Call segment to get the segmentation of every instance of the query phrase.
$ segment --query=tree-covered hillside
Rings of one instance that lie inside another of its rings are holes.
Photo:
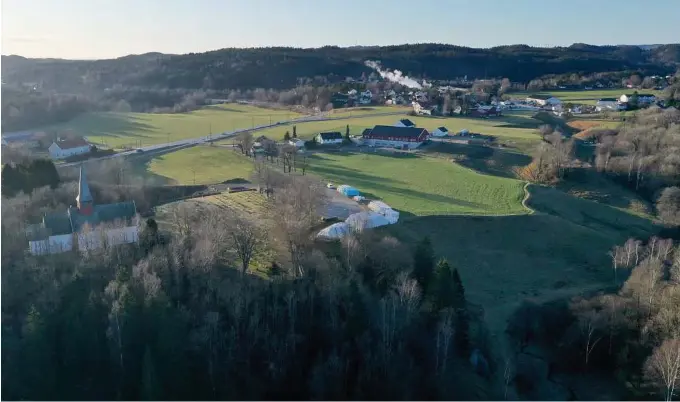
[[[432,79],[448,79],[467,75],[471,78],[506,77],[514,81],[527,81],[546,74],[578,73],[585,74],[608,71],[637,70],[650,74],[660,74],[674,71],[680,61],[680,44],[664,45],[648,50],[635,46],[595,46],[584,44],[575,44],[569,47],[541,48],[518,45],[481,49],[439,44],[409,45],[341,48],[331,46],[314,49],[282,48],[223,49],[209,52],[180,55],[167,55],[156,53],[129,56],[108,60],[83,61],[48,59],[28,59],[17,56],[2,56],[2,79],[6,84],[35,83],[43,89],[70,93],[124,86],[207,89],[290,88],[298,84],[301,78],[325,77],[329,79],[359,76],[372,71],[363,64],[367,60],[380,60],[386,68],[398,69],[410,75]]]

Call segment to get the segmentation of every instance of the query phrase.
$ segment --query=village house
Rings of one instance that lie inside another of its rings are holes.
[[[362,91],[359,95],[359,101],[358,99],[359,104],[364,104],[362,105],[370,104],[372,101],[373,95],[370,90]]]
[[[552,105],[556,105],[562,103],[559,99],[550,95],[533,94],[527,97],[526,100],[527,103],[534,103],[541,106]]]
[[[429,135],[428,131],[422,128],[417,128],[414,126],[407,127],[401,126],[397,127],[393,126],[376,125],[373,129],[363,131],[363,137],[364,143],[371,146],[384,147],[393,147],[403,149],[415,149],[428,139]]]
[[[621,107],[618,99],[616,98],[600,98],[596,103],[596,109],[597,111],[608,110],[620,110]]]
[[[53,142],[48,149],[51,158],[55,160],[68,158],[72,156],[85,154],[91,151],[91,144],[90,144],[82,138],[76,138],[76,139]]]
[[[70,207],[63,212],[44,215],[41,223],[34,225],[29,225],[26,232],[28,238],[29,252],[34,255],[53,254],[74,250],[83,251],[97,249],[107,245],[111,246],[137,242],[139,219],[134,201],[99,205],[95,204],[88,185],[83,167],[80,167],[79,190],[76,199],[76,207]]]
[[[648,105],[655,102],[656,100],[656,96],[652,94],[637,94],[638,104],[643,105]],[[630,100],[635,94],[625,94],[620,96],[619,101],[622,103],[628,103]]]
[[[339,132],[323,132],[318,134],[315,138],[316,142],[322,145],[342,144],[343,140],[342,134]]]

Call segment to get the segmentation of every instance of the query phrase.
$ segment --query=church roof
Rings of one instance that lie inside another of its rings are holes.
[[[79,232],[86,223],[91,227],[106,223],[112,223],[118,220],[127,221],[135,216],[136,212],[136,208],[134,202],[121,202],[110,204],[94,205],[92,214],[88,215],[80,214],[77,208],[73,207],[70,208],[70,217],[74,231]]]

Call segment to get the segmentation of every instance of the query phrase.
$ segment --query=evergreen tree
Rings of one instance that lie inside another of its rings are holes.
[[[350,141],[350,129],[348,124],[346,127],[345,139],[348,141]]]
[[[294,124],[293,128],[293,132],[292,136],[293,138],[297,138],[296,127]]]
[[[453,299],[455,311],[455,327],[454,342],[456,346],[456,350],[460,356],[467,357],[470,351],[469,330],[469,317],[465,295],[465,291],[457,269],[454,268],[452,274],[453,291],[454,299]]]
[[[2,190],[2,195],[8,197],[15,195],[20,186],[20,183],[17,176],[17,171],[11,164],[5,163],[2,169],[1,182]]]
[[[148,345],[145,350],[142,365],[143,376],[142,381],[142,400],[147,400],[152,401],[161,399],[161,390],[158,377],[157,377],[155,364],[152,358],[151,352]]]
[[[284,139],[285,141],[289,141],[291,140],[291,136],[289,132],[287,130],[284,135]]]
[[[432,276],[434,265],[434,252],[429,237],[424,237],[417,245],[413,255],[413,267],[412,276],[419,284],[424,293],[426,293],[428,289]]]

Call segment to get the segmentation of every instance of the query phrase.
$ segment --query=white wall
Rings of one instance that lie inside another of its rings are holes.
[[[39,241],[29,241],[29,249],[32,255],[53,254],[69,251],[73,249],[73,238],[72,234],[66,234],[62,235],[50,236],[48,239]]]
[[[382,140],[372,139],[364,140],[364,143],[370,145],[378,147],[390,147],[392,148],[397,147],[401,148],[406,144],[410,150],[416,148],[422,144],[422,142],[414,142],[398,141]]]
[[[80,251],[86,251],[100,248],[105,244],[109,246],[119,245],[120,244],[133,243],[138,241],[138,226],[128,226],[130,227],[112,228],[105,230],[96,229],[85,233],[78,233],[78,247]]]
[[[63,159],[71,156],[83,154],[90,152],[90,146],[84,146],[75,148],[65,149],[60,149],[57,145],[53,143],[49,148],[50,156],[54,159]]]
[[[322,140],[321,136],[317,136],[317,142],[321,144],[342,144],[343,140],[343,139]]]

